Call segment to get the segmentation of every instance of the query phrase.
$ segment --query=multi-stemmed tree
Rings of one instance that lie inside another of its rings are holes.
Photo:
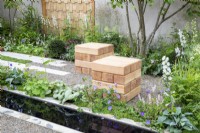
[[[199,7],[200,2],[196,2],[195,0],[188,0],[182,1],[180,5],[174,12],[170,13],[168,12],[171,12],[171,7],[173,3],[174,5],[175,0],[156,0],[161,2],[163,2],[162,3],[159,10],[155,24],[152,31],[148,37],[146,33],[145,17],[145,13],[147,9],[147,6],[150,6],[157,1],[153,0],[111,0],[111,1],[113,8],[120,7],[122,7],[122,9],[125,5],[127,21],[128,25],[130,40],[131,43],[130,44],[131,48],[133,48],[133,54],[138,54],[142,56],[144,56],[148,53],[149,47],[153,40],[157,31],[164,22],[168,20],[181,11],[185,8],[189,8],[188,9],[187,11],[191,13],[197,13],[197,15],[200,11],[200,5]],[[134,8],[135,13],[137,17],[137,21],[139,22],[138,32],[136,33],[137,43],[135,44],[134,45],[133,40],[131,28],[131,21],[129,17],[129,4],[131,4]]]

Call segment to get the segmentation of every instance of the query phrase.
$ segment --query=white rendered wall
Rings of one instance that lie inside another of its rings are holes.
[[[0,0],[0,17],[2,17],[8,19],[9,19],[9,13],[8,9],[5,9],[4,6],[3,0]],[[33,4],[39,14],[42,14],[42,7],[41,0],[38,0],[38,2],[36,2]],[[30,4],[31,4],[30,0],[23,0],[23,2],[24,2],[26,6]],[[12,17],[14,12],[12,9],[11,13],[12,11],[11,15]],[[21,13],[17,12],[17,16],[21,15],[19,14]],[[22,6],[20,7],[23,9],[26,7]]]
[[[108,2],[111,0],[95,0],[95,4],[96,12],[95,10],[96,18],[96,24],[101,28],[101,32],[103,30],[105,26],[109,26],[111,28],[115,26],[116,26],[119,32],[124,34],[128,34],[128,28],[126,19],[126,15],[125,6],[122,10],[121,8],[112,9],[111,5]],[[183,11],[173,17],[161,25],[161,26],[157,32],[156,37],[161,36],[165,36],[170,34],[173,23],[176,23],[176,27],[181,29],[190,19],[188,18],[183,9]],[[149,35],[152,31],[155,24],[158,13],[159,7],[161,6],[162,2],[161,0],[156,0],[155,4],[152,6],[147,8],[145,15],[146,31],[147,35]],[[129,10],[130,17],[131,23],[132,33],[137,33],[138,27],[138,21],[135,13],[132,7],[130,5]],[[181,7],[183,3],[179,1],[176,1],[170,8],[170,12],[169,14]]]

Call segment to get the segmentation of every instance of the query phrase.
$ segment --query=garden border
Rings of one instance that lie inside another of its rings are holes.
[[[54,99],[50,97],[41,98],[37,97],[32,97],[28,95],[24,94],[26,93],[21,91],[15,90],[9,90],[6,88],[1,89],[4,91],[5,91],[19,95],[29,98],[36,100],[38,100],[42,102],[49,103],[57,106],[71,109],[77,111],[78,109],[82,109],[83,112],[87,114],[93,115],[99,117],[101,117],[115,121],[123,124],[123,123],[128,125],[137,127],[143,129],[150,131],[156,132],[158,132],[150,128],[146,127],[140,122],[136,122],[130,119],[125,118],[117,119],[112,115],[108,114],[93,113],[91,109],[86,107],[79,107],[73,104],[68,103],[62,104],[59,103],[59,101]]]

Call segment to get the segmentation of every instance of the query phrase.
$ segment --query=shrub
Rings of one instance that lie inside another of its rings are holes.
[[[80,39],[69,39],[66,43],[65,49],[66,47],[66,53],[64,57],[66,60],[70,61],[74,61],[75,46],[77,44],[81,44],[82,40]]]
[[[65,44],[63,41],[59,40],[53,40],[48,46],[48,56],[52,57],[53,58],[59,58],[64,54],[66,53]]]

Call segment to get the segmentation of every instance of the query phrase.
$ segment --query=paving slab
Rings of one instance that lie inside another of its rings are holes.
[[[33,62],[42,64],[48,61],[51,61],[47,64],[58,67],[62,67],[67,65],[65,61],[52,59],[51,58],[47,58],[35,56],[24,54],[17,53],[11,52],[0,52],[0,55],[8,56],[14,58],[26,60],[29,60]]]
[[[36,66],[30,65],[32,66],[22,64],[20,63],[12,62],[8,61],[0,60],[0,65],[5,66],[9,66],[14,68],[15,67],[21,70],[24,70],[26,68],[32,70],[40,71],[41,72],[45,72],[51,74],[62,76],[68,75],[72,73],[53,69],[42,67]]]

